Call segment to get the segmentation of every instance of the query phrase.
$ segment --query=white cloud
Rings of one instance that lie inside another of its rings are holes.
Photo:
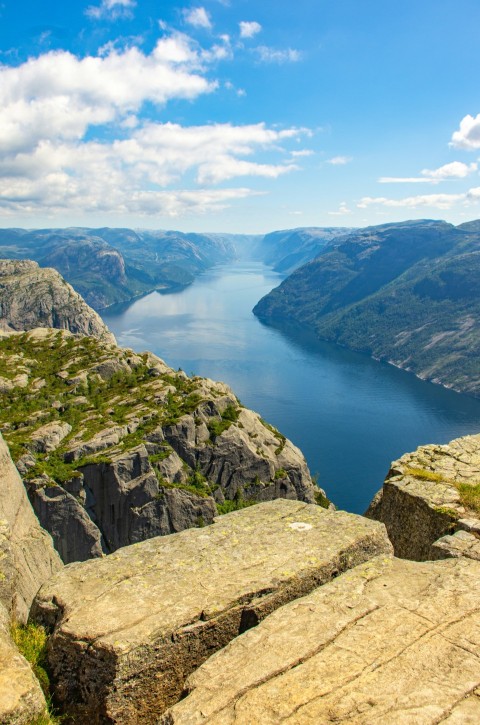
[[[191,99],[214,90],[217,84],[207,81],[201,74],[203,58],[185,35],[160,39],[150,55],[146,55],[134,47],[121,52],[112,49],[104,56],[90,56],[80,59],[65,51],[51,52],[29,60],[18,67],[0,66],[0,153],[12,153],[34,148],[41,139],[81,139],[89,126],[115,122],[139,110],[146,100],[161,105],[174,98]]]
[[[262,26],[258,22],[254,21],[242,21],[239,23],[240,33],[240,38],[252,38],[262,30]]]
[[[348,207],[346,202],[341,202],[339,206],[338,210],[328,212],[329,215],[336,216],[344,216],[352,213],[350,209]]]
[[[349,163],[353,160],[352,157],[346,156],[336,156],[326,161],[330,164],[333,165],[345,165]]]
[[[378,180],[379,183],[426,183],[437,184],[443,181],[453,179],[462,179],[477,171],[478,167],[477,163],[466,164],[462,162],[455,161],[444,165],[435,170],[425,169],[421,171],[422,176],[418,177],[380,177]]]
[[[137,4],[135,0],[102,0],[100,6],[88,6],[85,11],[86,15],[94,19],[110,19],[114,20],[120,18],[128,18],[133,16],[133,10]]]
[[[157,214],[172,215],[203,212],[223,208],[234,201],[257,193],[245,186],[238,188],[217,188],[222,183],[243,177],[274,179],[297,168],[293,161],[285,161],[285,145],[311,135],[307,128],[269,128],[263,123],[245,125],[215,124],[187,127],[172,123],[159,123],[141,117],[146,103],[163,105],[172,99],[192,99],[215,90],[218,84],[204,77],[208,64],[221,58],[221,45],[204,50],[188,36],[179,33],[161,38],[148,55],[135,46],[119,51],[113,46],[105,47],[102,55],[79,58],[66,51],[50,52],[16,66],[0,66],[0,215],[74,213]]]
[[[195,7],[197,8],[185,9],[184,12],[184,17],[186,22],[191,25],[195,27],[200,27],[210,29],[212,25],[208,12],[206,11],[204,7]]]
[[[395,208],[408,208],[429,207],[443,210],[452,208],[455,204],[462,203],[466,206],[477,203],[480,199],[480,187],[476,187],[471,189],[464,193],[454,194],[432,194],[413,196],[400,199],[393,199],[382,197],[363,197],[357,205],[358,208],[366,208],[373,205]]]
[[[255,50],[262,62],[282,64],[288,62],[296,62],[300,61],[301,57],[300,51],[291,48],[278,50],[267,46],[258,46]]]
[[[303,149],[301,150],[295,150],[290,152],[292,157],[296,158],[297,157],[306,157],[314,155],[314,151],[312,150],[307,149]]]
[[[475,150],[480,148],[480,113],[475,118],[471,115],[467,115],[461,120],[459,130],[453,133],[450,145],[457,148],[468,150]]]

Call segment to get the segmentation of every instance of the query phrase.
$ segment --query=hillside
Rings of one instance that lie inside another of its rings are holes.
[[[85,335],[90,335],[109,342],[114,342],[114,337],[96,312],[86,304],[82,298],[60,275],[55,269],[40,268],[35,261],[0,260],[0,330],[27,330],[39,327],[54,327]]]
[[[480,351],[480,291],[477,283],[480,270],[480,234],[474,224],[455,227],[447,223],[426,220],[371,227],[353,232],[332,249],[327,249],[314,260],[296,271],[255,306],[254,312],[262,321],[280,326],[286,321],[311,328],[319,337],[368,354],[414,373],[421,378],[476,396],[480,396],[480,370],[478,366]]]
[[[77,336],[65,331],[40,329],[25,333],[13,333],[0,339],[0,428],[27,487],[29,497],[42,525],[51,533],[56,547],[65,562],[96,557],[144,539],[210,523],[216,514],[279,497],[328,504],[321,490],[314,486],[302,454],[284,436],[253,412],[243,407],[228,386],[171,369],[161,360],[148,352],[141,355],[94,338]]]
[[[254,258],[259,258],[266,264],[273,267],[275,271],[289,273],[314,258],[328,246],[334,244],[353,230],[348,228],[336,227],[319,228],[315,227],[305,227],[293,229],[276,231],[267,234],[253,246],[253,254]]]
[[[185,234],[180,232],[102,228],[98,229],[77,228],[35,230],[0,229],[0,256],[16,259],[34,259],[42,267],[53,267],[65,277],[93,308],[100,310],[112,304],[130,300],[137,296],[153,290],[171,291],[190,284],[198,274],[216,263],[228,261],[235,257],[235,248],[228,235]]]

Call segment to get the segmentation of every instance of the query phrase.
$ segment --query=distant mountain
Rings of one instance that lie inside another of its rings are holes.
[[[0,229],[0,256],[19,259],[34,259],[43,267],[47,266],[54,267],[79,291],[88,303],[98,310],[117,302],[123,302],[155,289],[169,291],[183,287],[191,283],[197,274],[207,269],[216,263],[230,261],[236,257],[236,249],[229,235],[187,234],[179,232],[103,228],[99,229],[79,228],[28,230],[20,229]]]
[[[353,232],[332,249],[327,249],[312,261],[296,271],[255,306],[254,313],[263,321],[281,326],[286,321],[313,329],[319,337],[371,355],[414,373],[421,378],[442,384],[458,391],[480,396],[480,222],[474,222],[455,227],[445,222],[424,220],[371,227]]]
[[[347,234],[353,232],[351,228],[333,227],[322,228],[312,227],[306,227],[287,230],[275,231],[266,235],[257,242],[252,251],[254,257],[259,258],[267,264],[273,267],[275,271],[289,273],[300,266],[313,259],[328,246],[336,243]]]

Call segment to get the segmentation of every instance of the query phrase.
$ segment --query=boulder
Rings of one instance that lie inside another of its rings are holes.
[[[180,697],[186,677],[212,654],[285,603],[302,596],[346,570],[378,555],[391,556],[391,547],[382,524],[351,514],[330,511],[296,501],[276,500],[217,518],[212,526],[187,530],[171,536],[154,538],[119,550],[107,557],[68,566],[42,587],[31,610],[33,619],[53,630],[48,649],[56,700],[81,722],[140,723],[147,725]]]
[[[10,617],[4,606],[0,603],[0,724],[5,725],[31,725],[37,718],[46,712],[46,702],[41,688],[28,663],[15,646],[10,635]]]
[[[445,445],[428,445],[419,447],[416,451],[406,454],[392,464],[381,491],[375,496],[365,516],[384,522],[394,548],[396,556],[420,561],[431,559],[431,545],[440,538],[459,530],[465,530],[480,538],[480,518],[478,513],[480,501],[480,434],[456,439]],[[473,501],[478,496],[478,505]]]
[[[0,433],[0,551],[2,556],[0,560],[0,601],[13,616],[20,621],[25,621],[33,598],[43,582],[62,567],[61,561],[53,547],[51,538],[41,527],[30,505],[24,486],[10,456],[9,451]]]
[[[377,723],[401,725],[472,724],[480,722],[480,563],[462,559],[439,562],[420,563],[382,557],[359,566],[306,596],[282,607],[255,628],[241,635],[192,674],[186,684],[187,696],[156,721],[161,725],[238,725],[290,723],[294,725],[327,724],[370,725]]]

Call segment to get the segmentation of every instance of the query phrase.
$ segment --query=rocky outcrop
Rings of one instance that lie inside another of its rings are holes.
[[[272,614],[256,628],[243,634],[209,660],[187,680],[186,689],[190,694],[159,720],[160,725],[215,725],[265,723],[370,725],[374,723],[448,725],[480,722],[480,650],[478,636],[480,624],[480,563],[458,560],[422,564],[394,559],[380,558],[351,570],[305,597],[288,604]]]
[[[0,433],[0,602],[15,619],[25,622],[32,601],[36,593],[45,580],[62,567],[61,562],[53,547],[50,536],[41,528],[28,500],[22,481],[12,461],[7,447]]]
[[[48,268],[40,268],[36,262],[23,260],[0,260],[0,329],[20,331],[41,327],[65,329],[75,333],[94,336],[111,343],[115,342],[114,336],[110,333],[100,317],[60,275],[56,270]]]
[[[32,618],[54,630],[48,647],[56,699],[83,722],[154,723],[164,709],[179,699],[186,677],[208,657],[282,605],[308,593],[348,569],[378,555],[391,556],[391,546],[382,525],[354,515],[291,501],[277,500],[217,518],[212,526],[184,531],[173,536],[159,537],[120,550],[107,557],[69,566],[50,580],[39,593],[32,608]]]
[[[41,688],[28,663],[18,651],[13,642],[10,635],[10,616],[0,602],[0,722],[4,725],[31,725],[37,718],[46,712],[46,702]]]
[[[315,502],[316,494],[321,503],[328,505],[322,491],[314,486],[302,453],[256,413],[242,407],[228,386],[173,370],[157,357],[148,353],[139,355],[97,339],[75,336],[68,332],[42,328],[0,339],[0,373],[4,381],[0,423],[28,490],[29,497],[42,525],[50,532],[65,563],[102,555],[149,537],[173,533],[211,523],[215,514],[278,498]]]
[[[480,434],[456,439],[445,445],[432,445],[422,446],[412,453],[408,453],[393,463],[380,492],[376,495],[365,515],[385,523],[397,556],[421,561],[440,557],[437,548],[432,553],[432,545],[443,536],[462,530],[469,533],[472,538],[480,539]],[[443,553],[448,549],[444,546],[440,548]]]

